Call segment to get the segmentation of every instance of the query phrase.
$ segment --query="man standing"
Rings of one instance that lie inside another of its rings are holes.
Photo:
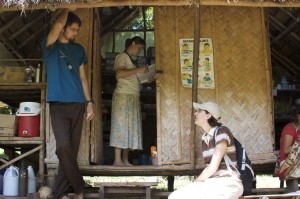
[[[58,172],[56,180],[54,199],[67,199],[70,184],[71,185],[78,199],[83,199],[84,180],[79,171],[77,160],[77,156],[79,148],[85,109],[87,110],[86,120],[89,121],[94,117],[94,102],[91,97],[88,82],[85,73],[84,66],[87,62],[87,58],[83,47],[74,42],[79,30],[82,21],[73,13],[67,9],[63,9],[55,21],[52,28],[47,36],[42,41],[42,48],[46,67],[48,91],[47,101],[50,105],[50,111],[51,123],[56,142],[56,151],[59,161]]]

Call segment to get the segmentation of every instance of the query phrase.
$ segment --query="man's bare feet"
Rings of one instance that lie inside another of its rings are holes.
[[[70,199],[68,196],[64,196],[60,199]]]

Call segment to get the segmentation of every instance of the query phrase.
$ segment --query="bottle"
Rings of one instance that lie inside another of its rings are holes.
[[[37,66],[35,73],[35,82],[38,82],[36,83],[40,82],[40,72],[41,68],[40,65],[42,64],[38,63]]]
[[[10,166],[6,171],[4,175],[3,184],[3,195],[6,196],[18,196],[18,176],[19,174],[17,168],[13,166]]]
[[[27,171],[28,169],[28,194],[33,193],[37,192],[36,191],[36,179],[33,168],[31,167],[33,166],[28,166]]]
[[[151,146],[150,151],[151,149],[151,157],[157,157],[157,150],[156,146]]]
[[[18,188],[18,193],[19,191],[18,196],[21,197],[27,197],[28,187],[28,171],[26,167],[25,166],[24,160],[23,162],[22,160],[21,166],[19,171]]]
[[[25,82],[32,82],[32,71],[31,66],[29,66],[25,68]]]

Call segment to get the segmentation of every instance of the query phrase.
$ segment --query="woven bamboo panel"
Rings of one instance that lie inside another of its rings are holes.
[[[261,154],[268,154],[260,157],[273,160],[272,146],[273,142],[272,133],[272,113],[269,66],[267,57],[265,28],[263,21],[263,9],[257,8],[214,7],[206,6],[201,8],[200,37],[211,37],[213,42],[216,89],[198,89],[198,102],[210,100],[215,101],[220,105],[223,115],[221,122],[232,130],[235,135],[245,146],[251,157]],[[165,72],[159,76],[158,81],[160,110],[158,112],[161,124],[157,127],[161,130],[161,144],[162,150],[161,155],[163,164],[177,163],[190,161],[190,138],[192,98],[191,89],[185,88],[181,86],[179,59],[179,47],[178,42],[180,38],[192,38],[194,34],[194,20],[193,7],[164,7],[155,9],[155,27],[157,32],[155,36],[157,56],[156,65]],[[197,127],[195,138],[195,148],[197,164],[202,164],[201,143],[202,129]]]
[[[181,156],[183,161],[187,160],[190,161],[190,152],[191,154],[190,144],[191,110],[186,108],[191,106],[191,100],[192,94],[191,89],[186,89],[182,86],[180,76],[181,78],[179,62],[177,58],[176,76],[180,78],[177,79],[178,88],[177,90],[179,98],[178,103],[179,103],[180,119],[180,136],[182,137],[181,150]],[[180,8],[176,9],[178,14],[177,27],[177,35],[181,38],[193,38],[194,32],[194,26],[191,26],[191,24],[194,24],[194,7],[187,7],[185,8]],[[177,52],[179,47],[177,43]]]
[[[180,78],[178,84],[179,82],[180,102],[180,115],[185,116],[181,118],[181,128],[182,136],[186,139],[183,139],[182,147],[182,151],[183,157],[189,157],[190,152],[190,140],[191,116],[192,109],[191,108],[192,89],[188,89],[182,86]],[[178,25],[178,38],[193,38],[194,32],[194,27],[190,25],[194,23],[194,7],[183,8],[185,7],[179,9]],[[201,16],[199,21],[200,25],[200,33],[201,37],[211,37],[212,33],[211,11],[211,7],[202,7],[200,11]],[[213,100],[216,98],[215,89],[198,89],[199,101]],[[202,157],[201,148],[201,139],[202,133],[200,127],[199,131],[196,132],[195,141],[196,160]],[[180,73],[180,66],[177,67]]]
[[[51,125],[50,116],[49,108],[49,104],[47,104],[46,109],[46,136],[45,134],[46,142],[46,159],[45,163],[47,164],[49,162],[57,162],[58,164],[58,159],[55,153],[56,148],[56,144]]]
[[[259,8],[240,8],[238,9],[229,7],[225,8],[216,7],[214,10],[214,44],[219,48],[215,52],[215,62],[217,70],[218,98],[223,114],[223,123],[231,128],[236,137],[244,144],[249,154],[255,154],[271,152],[273,143],[271,135],[272,131],[271,100],[271,85],[269,80],[269,66],[265,59],[268,55],[265,49],[266,43],[266,39],[264,35],[264,27],[262,22],[263,14],[263,10]]]
[[[160,128],[162,133],[161,136],[162,143],[161,144],[161,152],[162,162],[165,163],[170,161],[179,159],[181,155],[180,152],[181,138],[179,135],[179,128],[178,124],[180,124],[178,116],[179,107],[177,107],[176,85],[178,84],[176,81],[176,68],[177,60],[175,59],[176,53],[177,43],[175,34],[176,26],[174,19],[176,15],[175,9],[170,9],[166,7],[156,7],[155,10],[155,28],[157,32],[155,40],[157,44],[159,44],[156,48],[156,55],[159,59],[156,63],[158,68],[160,68],[164,71],[163,75],[160,75],[157,84],[159,88],[160,92],[160,101],[159,101],[161,109],[160,109],[158,114],[161,114],[161,126]]]

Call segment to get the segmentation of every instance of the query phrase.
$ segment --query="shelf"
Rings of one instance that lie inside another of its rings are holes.
[[[2,102],[7,104],[10,106],[17,108],[21,102],[39,102],[41,106],[40,119],[41,125],[39,126],[40,130],[40,137],[34,137],[0,136],[0,148],[1,148],[13,151],[22,151],[17,157],[12,153],[7,154],[10,160],[1,166],[0,169],[4,168],[34,153],[38,152],[39,154],[38,163],[39,167],[38,176],[38,181],[43,183],[44,179],[44,166],[45,148],[44,146],[45,142],[44,138],[45,132],[46,108],[46,92],[45,73],[44,66],[42,63],[41,68],[41,82],[24,82],[20,79],[17,80],[20,82],[0,82],[0,98]],[[23,59],[29,61],[44,61],[39,59]],[[14,61],[23,61],[18,59]]]
[[[300,89],[290,90],[292,89],[276,89],[278,93],[279,92],[300,92]]]
[[[274,121],[280,123],[287,123],[292,121],[292,118],[275,118]]]
[[[43,144],[43,138],[41,137],[13,137],[7,136],[4,136],[0,137],[0,145],[18,145],[22,144],[26,145],[39,144]]]
[[[115,71],[102,71],[102,75],[109,76],[115,76]]]
[[[23,86],[36,86],[34,87],[39,86],[46,86],[46,83],[40,82],[0,82],[0,86],[14,86],[18,85]]]

